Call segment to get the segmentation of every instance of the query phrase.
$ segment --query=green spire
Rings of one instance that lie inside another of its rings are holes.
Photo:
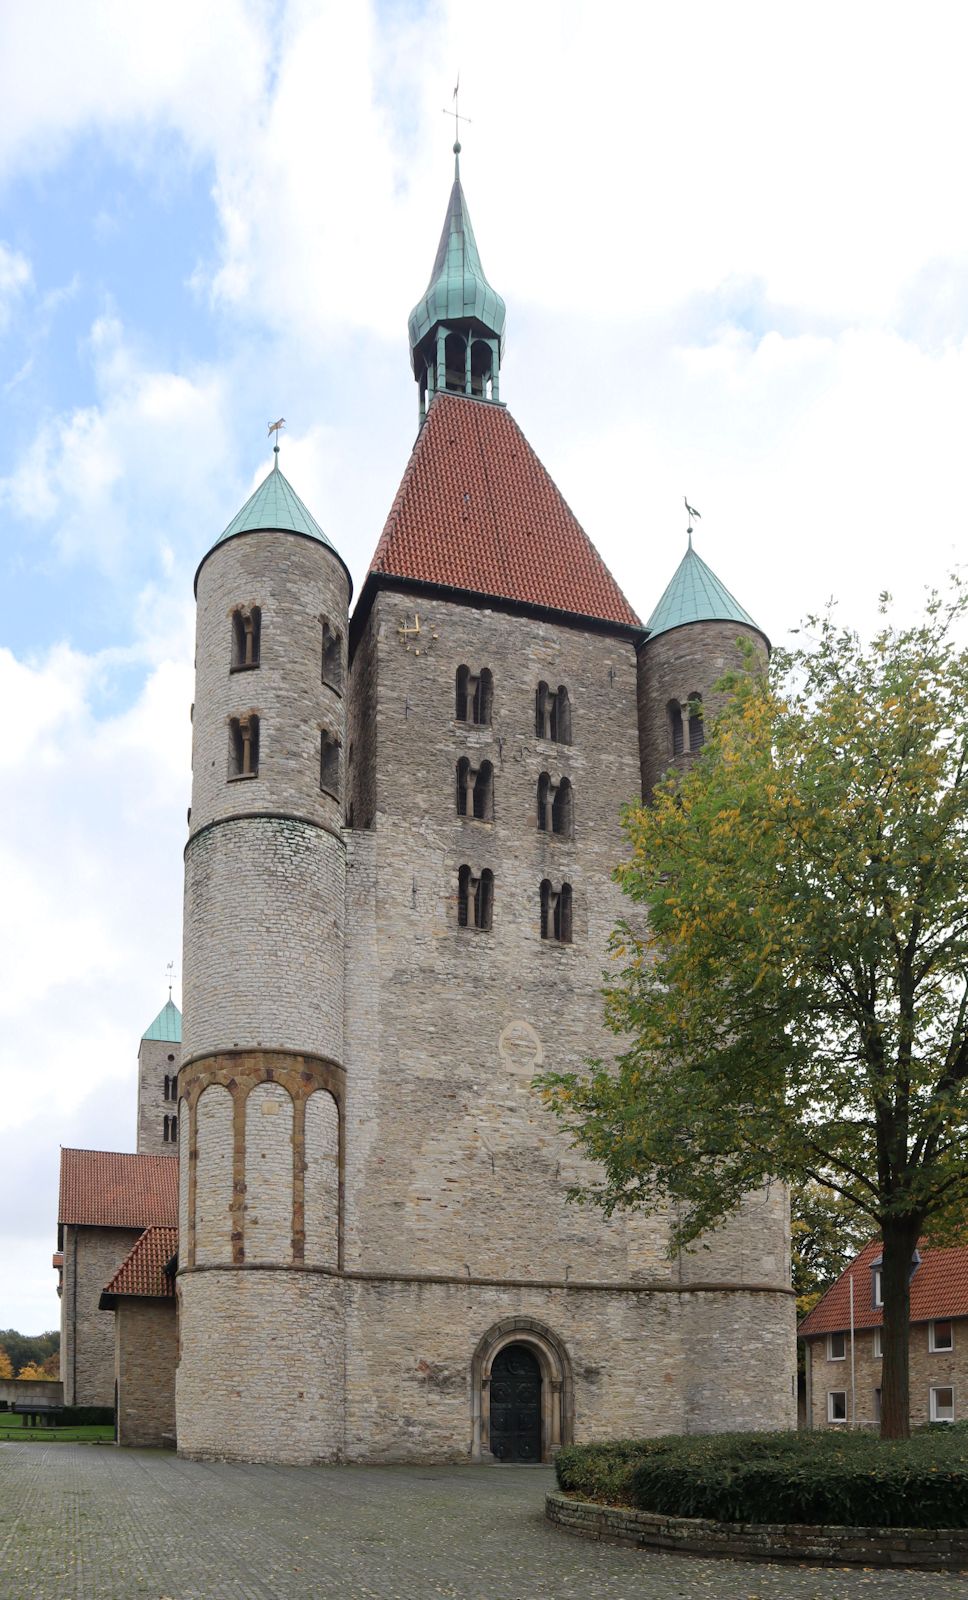
[[[182,1022],[181,1013],[170,998],[142,1036],[143,1040],[177,1043],[181,1041],[182,1033]]]
[[[215,542],[215,546],[240,533],[259,530],[274,530],[289,531],[304,535],[334,548],[322,529],[279,469],[278,463],[279,447],[276,445],[274,467]]]
[[[649,639],[673,628],[696,622],[713,620],[740,623],[762,631],[694,550],[690,539],[689,546],[673,577],[646,624]]]
[[[499,339],[502,355],[506,314],[505,303],[486,280],[460,180],[459,163],[460,144],[455,146],[455,176],[444,224],[427,290],[409,315],[409,334],[412,353],[436,324],[473,320]]]

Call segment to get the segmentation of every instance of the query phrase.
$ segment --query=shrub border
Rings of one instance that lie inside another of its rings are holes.
[[[584,1537],[654,1550],[762,1561],[786,1560],[802,1563],[916,1568],[923,1570],[968,1570],[968,1529],[935,1529],[820,1526],[789,1524],[724,1523],[705,1519],[683,1518],[624,1507],[611,1507],[578,1499],[559,1491],[546,1495],[545,1518],[564,1531]]]

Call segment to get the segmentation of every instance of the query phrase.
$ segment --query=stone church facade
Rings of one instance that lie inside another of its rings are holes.
[[[761,652],[765,637],[690,547],[648,625],[642,625],[499,397],[505,306],[483,275],[458,173],[428,291],[410,316],[411,353],[420,396],[420,433],[354,611],[345,563],[276,466],[199,566],[192,803],[185,859],[184,1011],[177,1072],[179,1160],[177,1436],[184,1455],[286,1462],[547,1459],[568,1439],[795,1425],[795,1353],[787,1197],[780,1187],[756,1194],[701,1250],[669,1260],[663,1216],[601,1217],[566,1200],[583,1164],[531,1087],[533,1074],[615,1049],[601,1022],[607,937],[626,907],[610,873],[623,853],[620,808],[698,750],[712,689],[745,634]]]

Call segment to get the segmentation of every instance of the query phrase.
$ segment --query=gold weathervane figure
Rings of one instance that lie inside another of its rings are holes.
[[[268,424],[268,435],[271,437],[273,433],[277,434],[285,425],[285,418],[279,418],[276,422]]]

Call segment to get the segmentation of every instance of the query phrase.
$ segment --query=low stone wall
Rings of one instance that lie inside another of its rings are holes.
[[[734,1524],[702,1519],[680,1518],[627,1508],[606,1507],[553,1492],[546,1497],[546,1518],[568,1532],[589,1538],[627,1544],[648,1549],[752,1560],[786,1560],[804,1563],[897,1567],[943,1570],[968,1570],[968,1529],[923,1530],[898,1528],[814,1526],[787,1524]]]
[[[63,1385],[61,1381],[49,1380],[3,1379],[0,1383],[0,1406],[6,1409],[15,1404],[28,1404],[33,1401],[41,1401],[55,1405],[63,1405]]]

